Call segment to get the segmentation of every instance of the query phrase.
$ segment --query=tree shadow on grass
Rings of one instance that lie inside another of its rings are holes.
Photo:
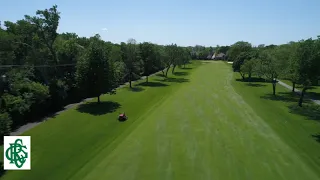
[[[247,83],[246,86],[257,87],[262,87],[267,86],[265,84],[251,83]]]
[[[3,170],[3,167],[0,171],[0,177],[1,179],[2,175],[3,177],[6,172],[6,170]]]
[[[164,87],[169,85],[159,82],[143,82],[138,84],[137,85],[137,86],[141,86],[152,87]]]
[[[161,74],[156,74],[156,76],[161,77],[165,77],[165,75]]]
[[[320,100],[320,93],[314,92],[309,92],[307,91],[306,95],[311,98],[315,99]]]
[[[208,64],[212,62],[207,62],[210,60],[208,60],[204,60],[200,62],[203,64]]]
[[[302,107],[298,106],[298,102],[300,97],[295,94],[297,93],[289,92],[278,92],[276,96],[269,94],[259,97],[261,98],[270,100],[288,102],[287,106],[289,113],[299,115],[303,117],[307,120],[312,120],[320,123],[320,106],[315,104],[311,101],[305,98]],[[320,134],[316,134],[318,135],[312,135],[320,144]]]
[[[133,86],[132,88],[128,87],[126,87],[127,90],[133,92],[140,92],[145,90],[145,89],[139,86]]]
[[[280,93],[276,93],[276,95],[271,94],[267,94],[263,96],[260,96],[260,98],[265,99],[276,101],[290,102],[294,102],[298,103],[299,99],[299,95],[298,97],[295,93],[289,92],[278,92]],[[305,102],[310,102],[307,100],[305,100]]]
[[[180,83],[189,82],[189,79],[183,78],[178,78],[168,77],[170,78],[166,78],[161,80],[157,80],[157,81],[168,82]]]
[[[248,78],[243,79],[241,78],[237,78],[236,81],[245,82],[252,82],[250,83],[257,82],[261,82],[266,83],[270,82],[262,78],[255,77],[251,77],[250,81]]]
[[[0,168],[1,168],[0,171],[0,179],[6,172],[7,171],[3,169],[4,164],[2,163],[4,163],[1,159],[0,161],[0,165],[1,163]]]
[[[320,143],[320,132],[319,134],[313,135],[312,134],[313,139],[314,137],[316,141]]]
[[[300,115],[305,117],[309,120],[315,120],[320,122],[320,106],[315,104],[310,100],[305,98],[303,102],[303,103],[302,107],[298,106],[299,98],[301,98],[294,93],[290,92],[278,92],[276,96],[269,94],[262,96],[259,98],[277,101],[289,102],[288,108],[290,113]]]
[[[312,90],[317,88],[313,86],[312,86],[307,88],[309,89],[307,90]],[[302,84],[301,86],[300,84],[300,88],[303,88]]]
[[[181,69],[189,70],[194,68],[188,67],[182,67]]]
[[[83,104],[79,105],[77,109],[78,111],[83,113],[87,113],[98,116],[98,115],[102,115],[114,112],[119,108],[122,106],[119,103],[111,101],[102,101],[101,103],[95,102],[90,102]]]
[[[309,103],[304,103],[302,107],[298,106],[297,104],[293,104],[288,106],[289,110],[290,113],[297,114],[305,117],[309,120],[314,120],[318,122],[320,122],[320,106],[312,103],[311,102]]]
[[[186,76],[190,74],[189,72],[174,72],[174,75],[177,76]]]

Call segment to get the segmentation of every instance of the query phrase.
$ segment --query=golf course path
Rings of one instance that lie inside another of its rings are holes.
[[[203,179],[212,180],[216,179],[231,180],[241,179],[278,180],[315,180],[320,179],[286,143],[282,141],[263,119],[256,114],[252,109],[232,87],[231,82],[233,74],[229,67],[220,62],[203,64],[191,73],[189,82],[182,84],[172,93],[163,99],[153,108],[140,117],[140,124],[130,131],[126,137],[119,140],[115,139],[113,143],[104,149],[96,153],[94,157],[74,174],[70,175],[70,179],[102,180],[109,179],[125,180],[136,179],[158,179],[164,180],[183,179],[198,180]]]

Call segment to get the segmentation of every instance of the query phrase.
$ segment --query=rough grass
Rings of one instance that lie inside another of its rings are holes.
[[[317,139],[320,129],[316,120],[299,113],[292,113],[290,108],[295,102],[288,97],[271,98],[267,97],[272,91],[271,85],[260,82],[255,82],[256,86],[249,86],[244,82],[236,81],[238,75],[233,73],[227,64],[219,62],[205,64],[197,68],[181,70],[176,76],[170,75],[170,81],[158,76],[150,78],[155,84],[148,86],[140,84],[141,90],[133,92],[125,88],[119,90],[118,95],[102,97],[103,102],[102,106],[98,106],[94,103],[70,110],[39,126],[25,133],[32,136],[32,171],[11,171],[6,173],[3,179],[96,179],[184,179],[215,179],[232,180],[236,179],[283,180],[312,180],[319,179],[319,156],[320,144]],[[116,120],[118,113],[124,111],[130,117],[126,122],[120,122]],[[288,92],[278,85],[278,92]]]

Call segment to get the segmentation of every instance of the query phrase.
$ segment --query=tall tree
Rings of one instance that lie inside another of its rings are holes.
[[[77,83],[79,87],[84,92],[81,92],[87,96],[85,97],[92,96],[97,97],[99,104],[100,102],[100,95],[104,93],[113,93],[113,89],[114,87],[112,83],[113,74],[111,74],[110,66],[108,58],[108,55],[106,50],[105,43],[101,40],[99,35],[95,35],[91,40],[91,42],[88,48],[85,53],[84,57],[79,60],[77,64],[77,70],[76,75]]]
[[[233,71],[235,72],[239,72],[242,77],[243,81],[245,79],[244,75],[246,75],[241,71],[241,69],[242,71],[241,66],[244,64],[245,60],[249,60],[258,58],[259,54],[257,50],[253,48],[249,51],[245,51],[240,53],[233,62],[232,67],[233,67]]]
[[[319,51],[320,45],[320,41],[319,37],[317,40],[308,39],[303,41],[300,41],[296,52],[297,60],[297,70],[299,77],[297,82],[303,86],[298,105],[302,106],[303,101],[306,91],[311,88],[312,82],[316,81],[319,75],[319,66],[317,66],[320,59],[320,55]]]
[[[261,74],[263,74],[266,80],[267,80],[272,83],[273,91],[273,95],[276,95],[276,89],[277,79],[280,71],[281,71],[280,67],[276,58],[275,52],[272,48],[271,50],[267,49],[265,50],[264,50],[260,53],[261,65],[261,69],[259,70],[262,70]]]
[[[174,53],[175,51],[175,58],[173,62],[172,74],[173,72],[174,74],[174,71],[177,66],[180,67],[182,65],[183,65],[185,57],[185,56],[184,52],[185,53],[182,47],[176,47]]]
[[[158,46],[157,48],[156,55],[157,53],[157,58],[156,65],[159,69],[160,70],[162,71],[162,75],[165,76],[165,70],[167,66],[167,64],[168,60],[169,62],[167,53],[164,47],[162,46]]]
[[[58,64],[59,61],[57,57],[56,52],[54,48],[54,43],[58,35],[57,30],[59,23],[60,17],[60,13],[57,9],[57,5],[54,5],[54,6],[48,9],[43,10],[39,10],[36,12],[36,16],[30,17],[32,16],[25,15],[26,20],[33,24],[35,24],[37,28],[37,32],[42,41],[46,46],[49,50],[53,58],[54,64]]]
[[[141,62],[138,55],[139,53],[138,45],[137,44],[136,40],[131,38],[127,42],[127,44],[125,48],[125,52],[126,58],[124,62],[125,62],[127,72],[129,79],[130,88],[132,88],[132,80],[134,75],[139,75],[140,71]]]
[[[117,45],[113,45],[110,51],[109,56],[109,60],[113,66],[114,73],[115,77],[114,76],[116,84],[119,84],[124,82],[125,70],[125,64],[122,58],[122,54],[121,47]]]
[[[299,78],[298,69],[297,57],[296,55],[298,44],[296,43],[291,42],[288,44],[282,45],[278,47],[281,50],[276,54],[278,54],[277,57],[282,70],[280,73],[281,78],[291,81],[292,85],[292,92],[296,91],[295,90],[295,86]]]
[[[6,32],[5,30],[0,29],[0,65],[5,65],[14,64],[16,58],[14,52],[15,48],[13,43],[15,39],[16,38],[14,34]],[[2,70],[3,72],[3,69],[0,69],[0,74]],[[0,75],[2,75],[1,73]]]
[[[185,65],[189,63],[191,60],[191,55],[190,51],[186,48],[182,48],[182,52],[181,59],[182,57],[182,62],[181,62],[183,66],[184,69],[185,67]]]
[[[172,65],[172,73],[173,73],[175,68],[178,64],[178,58],[179,54],[178,47],[176,44],[169,44],[171,45],[166,45],[165,48],[166,53],[167,57],[166,66],[166,71],[165,75],[167,78],[168,72],[169,70]]]
[[[140,55],[141,59],[143,62],[143,68],[144,74],[146,77],[146,82],[148,82],[148,77],[152,72],[153,67],[155,59],[156,59],[155,48],[154,44],[146,42],[139,44],[140,51]]]
[[[21,65],[27,63],[37,63],[37,59],[41,59],[40,53],[36,52],[36,49],[38,49],[42,48],[40,44],[40,42],[37,38],[36,33],[36,26],[30,23],[25,20],[19,20],[15,23],[13,23],[9,21],[5,21],[5,25],[7,28],[7,32],[15,37],[11,43],[10,43],[13,49],[14,55],[15,53],[15,59],[13,63],[14,64],[16,64]]]
[[[248,59],[250,60],[245,60],[243,64],[240,69],[241,69],[240,72],[243,73],[243,77],[244,79],[246,73],[248,76],[248,80],[251,81],[252,74],[254,70],[255,66],[255,65],[257,61],[256,59]]]
[[[230,47],[227,52],[228,60],[233,61],[237,60],[236,59],[241,53],[250,52],[252,48],[252,45],[250,43],[242,41],[239,41],[237,42],[230,46]]]

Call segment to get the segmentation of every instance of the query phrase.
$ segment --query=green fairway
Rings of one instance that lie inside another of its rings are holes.
[[[67,111],[23,134],[31,135],[32,145],[32,171],[9,171],[0,179],[41,179],[64,180],[62,179],[83,180],[157,179],[161,180],[170,179],[192,180],[197,179],[246,180],[250,179],[259,180],[320,180],[320,135],[317,142],[313,135],[320,133],[319,116],[307,117],[300,113],[290,113],[288,108],[293,103],[287,95],[288,90],[277,85],[277,92],[282,98],[277,99],[269,96],[272,91],[271,85],[263,83],[253,83],[249,84],[235,80],[240,77],[231,71],[231,66],[221,62],[208,62],[201,65],[197,62],[184,69],[178,69],[175,75],[169,75],[169,79],[157,76],[150,78],[151,83],[147,84],[143,83],[131,90],[125,88],[118,90],[117,94],[112,96],[106,95],[102,97],[102,104],[89,103]],[[124,110],[130,118],[125,122],[117,122],[117,115]]]

